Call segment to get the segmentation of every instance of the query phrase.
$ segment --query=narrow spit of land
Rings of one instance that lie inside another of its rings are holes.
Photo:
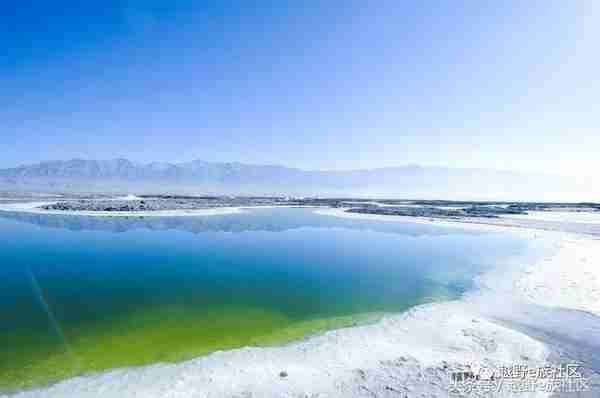
[[[72,213],[83,212],[96,212],[100,214],[122,214],[129,213],[133,215],[142,213],[188,211],[231,208],[274,207],[311,207],[338,208],[350,213],[429,218],[452,220],[475,219],[493,219],[505,216],[524,216],[531,212],[590,212],[600,214],[600,204],[592,203],[571,203],[455,201],[435,200],[402,200],[380,199],[269,197],[239,196],[188,196],[164,195],[131,195],[119,197],[109,197],[101,196],[57,199],[30,207],[28,210]]]

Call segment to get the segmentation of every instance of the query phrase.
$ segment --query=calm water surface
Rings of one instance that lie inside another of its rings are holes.
[[[420,303],[456,298],[472,286],[473,277],[495,264],[528,250],[525,243],[503,233],[483,233],[433,226],[346,219],[318,215],[307,209],[260,209],[241,214],[188,218],[108,218],[0,213],[0,392],[43,384],[86,372],[165,361],[176,361],[215,351],[249,345],[278,344],[331,328],[374,319],[388,312],[399,312]]]

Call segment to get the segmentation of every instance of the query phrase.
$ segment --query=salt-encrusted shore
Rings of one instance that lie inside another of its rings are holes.
[[[419,222],[508,231],[547,249],[547,255],[539,261],[528,264],[524,258],[513,258],[504,268],[492,270],[479,279],[479,289],[456,301],[419,306],[402,314],[389,316],[374,324],[336,330],[282,347],[250,348],[215,353],[208,356],[177,364],[159,364],[84,376],[64,381],[47,388],[17,393],[15,397],[76,397],[80,398],[103,397],[341,397],[449,397],[452,371],[470,369],[475,372],[482,368],[525,364],[532,367],[548,364],[555,366],[564,361],[579,361],[585,367],[592,391],[582,397],[597,397],[600,391],[597,378],[600,365],[594,361],[594,354],[600,358],[600,265],[600,241],[594,236],[516,227],[441,221],[392,216],[351,214],[332,209],[320,210],[322,214],[400,222]],[[515,396],[508,387],[487,396],[505,397]],[[533,393],[521,393],[519,397],[544,397],[550,394],[540,390]]]
[[[229,214],[234,214],[242,211],[242,207],[226,207],[199,209],[158,210],[146,211],[94,211],[76,210],[70,211],[45,209],[41,206],[51,205],[58,202],[31,202],[27,203],[22,203],[0,204],[0,211],[13,212],[23,212],[35,214],[86,216],[111,217],[178,217],[205,216]]]
[[[52,205],[59,202],[21,202],[17,203],[0,204],[0,211],[9,212],[26,213],[44,215],[88,216],[97,217],[178,217],[205,216],[220,215],[241,213],[246,210],[259,209],[284,208],[315,208],[319,206],[289,205],[291,206],[280,205],[276,206],[270,205],[240,206],[226,206],[195,209],[144,210],[126,211],[102,211],[80,210],[57,210],[44,208],[44,206]],[[117,200],[123,200],[122,198]]]
[[[575,234],[593,235],[600,236],[600,219],[596,222],[589,221],[596,219],[600,213],[564,212],[532,212],[531,216],[527,215],[521,216],[510,215],[492,218],[466,217],[446,218],[405,216],[401,215],[389,215],[348,212],[348,208],[327,208],[316,211],[320,214],[345,218],[413,223],[442,225],[451,227],[472,228],[479,230],[497,230],[518,232],[517,229],[527,230],[534,230],[564,232]],[[552,216],[540,216],[540,213],[547,214],[552,214]]]

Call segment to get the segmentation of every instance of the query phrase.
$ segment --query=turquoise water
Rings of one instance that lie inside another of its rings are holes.
[[[240,214],[189,218],[108,218],[0,213],[0,392],[44,384],[86,372],[165,361],[176,361],[218,350],[251,345],[279,344],[324,330],[374,319],[385,313],[398,312],[422,303],[456,298],[472,286],[473,277],[509,257],[527,251],[525,243],[503,233],[479,233],[453,228],[337,218],[318,215],[307,209],[259,209]]]

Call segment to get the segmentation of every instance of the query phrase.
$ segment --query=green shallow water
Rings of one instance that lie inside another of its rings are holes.
[[[306,209],[276,209],[201,218],[158,219],[115,219],[67,216],[42,216],[0,213],[0,391],[9,391],[41,385],[81,374],[119,367],[178,361],[225,349],[281,344],[323,331],[376,319],[384,313],[399,312],[418,304],[456,298],[472,286],[472,278],[503,259],[526,250],[524,243],[502,234],[485,234],[421,225],[350,220],[317,215]]]

